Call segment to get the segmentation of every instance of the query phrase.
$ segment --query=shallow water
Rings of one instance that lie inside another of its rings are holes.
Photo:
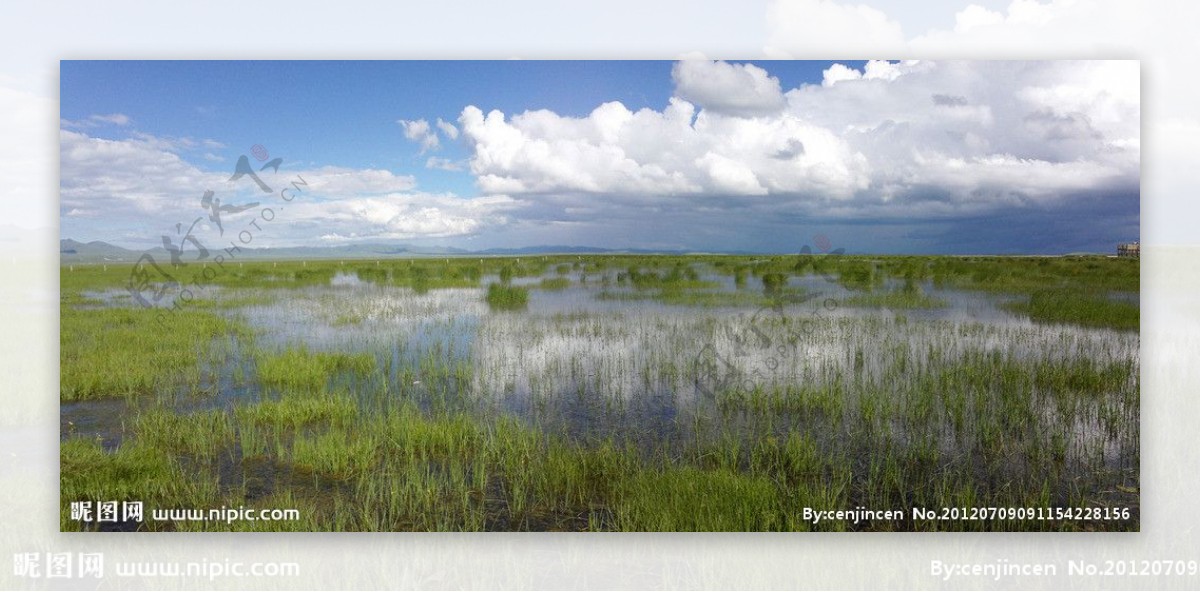
[[[925,295],[945,301],[946,307],[902,310],[843,306],[840,301],[856,293],[822,276],[791,277],[787,286],[804,290],[804,298],[776,306],[682,306],[652,300],[601,298],[601,294],[636,295],[610,272],[566,275],[572,282],[566,290],[540,290],[537,283],[556,274],[514,279],[513,284],[531,287],[525,311],[490,311],[483,288],[436,289],[425,292],[362,281],[353,273],[337,273],[327,286],[261,290],[212,290],[203,296],[217,300],[216,310],[244,322],[255,332],[253,347],[273,352],[299,346],[312,351],[371,353],[384,371],[370,378],[339,376],[333,386],[355,391],[368,411],[382,397],[413,397],[424,407],[436,404],[489,416],[507,412],[543,429],[584,442],[612,438],[668,454],[686,442],[731,431],[754,435],[804,430],[832,440],[853,429],[781,412],[769,417],[721,409],[721,395],[730,389],[746,391],[829,386],[839,381],[882,391],[903,387],[971,355],[1032,363],[1086,360],[1097,363],[1139,363],[1139,338],[1136,332],[1037,324],[1000,306],[1012,296],[936,288],[930,281],[916,285]],[[182,411],[222,407],[271,395],[254,381],[254,350],[234,340],[223,361],[208,369],[202,388],[213,396],[166,393],[167,402]],[[1102,465],[1116,471],[1137,464],[1137,418],[1127,418],[1124,434],[1107,434],[1097,419],[1082,419],[1066,430],[1073,463],[1095,467],[1087,455],[1100,453]],[[63,435],[99,436],[108,448],[117,445],[124,433],[119,419],[130,411],[123,402],[97,401],[62,405]],[[699,279],[717,284],[711,291],[752,296],[761,293],[760,287],[736,288],[732,277],[703,271]],[[116,290],[84,295],[110,306],[129,306],[131,301]],[[438,381],[435,375],[457,365],[469,367],[469,382]],[[939,447],[951,454],[962,447],[962,440],[943,430]],[[903,443],[909,439],[902,422],[896,422],[894,438]],[[889,279],[881,289],[899,289],[904,283]],[[1136,295],[1117,294],[1112,297],[1137,303]],[[264,302],[220,307],[221,302]]]

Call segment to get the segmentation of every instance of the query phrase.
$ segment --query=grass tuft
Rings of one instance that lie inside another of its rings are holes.
[[[524,287],[493,283],[489,285],[486,296],[486,300],[489,306],[493,310],[507,311],[516,310],[522,310],[526,308],[528,303],[528,289]]]

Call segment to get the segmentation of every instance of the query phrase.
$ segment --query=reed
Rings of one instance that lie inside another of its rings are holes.
[[[528,289],[520,286],[513,286],[502,283],[498,284],[489,284],[486,296],[486,302],[492,310],[507,311],[526,309],[528,303]]]

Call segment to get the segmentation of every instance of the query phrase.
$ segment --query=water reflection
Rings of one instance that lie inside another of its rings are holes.
[[[617,436],[651,448],[655,443],[688,441],[720,404],[713,383],[724,389],[822,388],[848,381],[873,388],[900,387],[966,359],[993,356],[996,361],[1066,363],[1081,359],[1093,364],[1138,363],[1139,338],[1136,332],[1033,323],[1001,306],[1013,296],[948,289],[927,281],[884,280],[878,290],[917,290],[946,304],[937,308],[895,309],[840,304],[856,293],[820,275],[791,276],[780,289],[803,295],[802,302],[761,307],[762,282],[752,276],[740,285],[732,276],[701,270],[697,278],[712,285],[704,291],[738,297],[710,306],[675,305],[619,282],[612,271],[584,275],[548,273],[537,277],[513,278],[512,285],[530,288],[526,312],[490,312],[483,287],[421,291],[363,281],[354,273],[338,272],[327,285],[288,289],[214,291],[205,296],[230,303],[256,302],[214,309],[243,321],[254,330],[254,348],[271,352],[293,347],[330,352],[367,352],[377,357],[382,373],[342,385],[353,391],[416,398],[423,407],[437,403],[485,414],[509,412],[550,431],[583,440]],[[211,369],[205,386],[219,394],[209,399],[180,398],[177,407],[227,406],[263,395],[253,379],[253,352],[234,342],[223,364]],[[1100,446],[1108,462],[1119,465],[1137,457],[1136,437],[1107,438],[1097,417],[1083,416],[1071,430],[1081,455]],[[111,444],[124,410],[96,404],[63,405],[61,417],[72,433],[99,433]],[[764,425],[743,414],[725,418],[749,430],[783,432],[802,426],[835,434],[843,427],[808,423],[781,413],[777,422]],[[129,305],[115,290],[88,295],[109,306]],[[443,382],[434,392],[434,378],[465,366],[469,379]],[[569,277],[565,289],[539,290],[542,279]],[[953,447],[953,439],[943,434],[942,446]],[[1113,296],[1136,303],[1136,294]],[[485,276],[482,287],[499,279]]]

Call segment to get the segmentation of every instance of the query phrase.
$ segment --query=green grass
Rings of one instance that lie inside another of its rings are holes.
[[[663,471],[643,471],[630,476],[622,485],[622,494],[612,508],[616,530],[628,531],[763,531],[782,530],[785,523],[785,511],[780,498],[780,492],[774,483],[765,477],[741,474],[727,469],[704,471],[691,468],[675,468]]]
[[[763,274],[761,278],[764,294],[768,296],[772,296],[780,294],[787,283],[788,278],[787,274],[781,273],[774,272]]]
[[[294,465],[298,468],[319,473],[335,479],[345,479],[373,468],[376,462],[377,442],[375,437],[368,433],[350,433],[340,430],[315,435],[297,438],[292,447]]]
[[[135,419],[133,428],[138,442],[159,450],[196,457],[207,458],[215,457],[223,448],[232,442],[234,431],[228,414],[221,410],[214,410],[184,414],[180,414],[168,409],[157,407],[139,412]]]
[[[256,357],[256,371],[258,379],[264,385],[284,390],[320,391],[326,387],[331,379],[338,373],[353,373],[366,376],[376,369],[376,361],[373,355],[362,353],[354,354],[322,352],[311,352],[303,347],[292,347],[278,353],[260,352]]]
[[[166,451],[141,442],[131,442],[111,452],[105,451],[97,442],[79,438],[64,440],[60,446],[60,498],[62,506],[60,522],[62,530],[79,530],[85,523],[69,519],[70,501],[92,502],[94,513],[98,501],[142,501],[147,517],[152,507],[220,507],[217,480],[213,474],[204,475],[190,474]],[[154,528],[162,526],[148,521],[145,527]]]
[[[486,302],[492,310],[510,311],[513,310],[522,310],[526,308],[528,303],[528,289],[524,287],[493,283],[489,285],[486,295]]]
[[[1139,291],[1140,263],[1139,259],[1084,256],[1080,257],[1041,257],[1023,258],[989,257],[935,257],[921,258],[917,262],[906,260],[907,265],[921,265],[936,284],[972,289],[1003,292],[1034,292],[1043,290],[1090,291],[1100,290]]]
[[[557,277],[555,278],[546,278],[542,279],[538,286],[541,290],[558,291],[568,288],[571,284],[570,279],[565,277]]]
[[[880,270],[877,262],[868,259],[852,258],[839,258],[833,263],[828,262],[822,266],[814,266],[814,270],[819,269],[818,273],[836,274],[837,280],[843,287],[853,290],[872,290],[882,284],[884,275]]]
[[[595,297],[600,300],[627,301],[655,301],[677,306],[714,307],[756,307],[770,304],[770,300],[758,293],[741,291],[735,292],[719,292],[704,290],[663,289],[651,291],[625,291],[603,290]]]
[[[601,298],[653,300],[675,305],[740,307],[746,310],[638,317],[594,311],[491,317],[463,355],[456,337],[435,336],[415,350],[402,335],[393,355],[325,353],[298,346],[275,352],[230,342],[249,336],[219,315],[231,307],[262,303],[253,296],[221,292],[177,313],[170,332],[145,322],[150,312],[106,304],[84,292],[120,286],[123,274],[96,265],[63,272],[63,400],[167,394],[212,383],[211,367],[236,351],[248,358],[250,397],[220,409],[215,399],[133,400],[112,452],[90,439],[67,437],[62,443],[62,513],[76,500],[140,499],[161,507],[295,507],[303,511],[300,522],[144,525],[152,530],[784,530],[1128,530],[1139,522],[811,523],[802,520],[802,509],[941,507],[951,505],[1046,507],[1137,504],[1138,475],[1140,401],[1137,335],[1122,330],[1097,343],[1093,333],[1051,327],[914,320],[894,315],[813,315],[790,309],[755,320],[738,313],[809,294],[787,287],[787,278],[812,272],[862,292],[843,305],[918,309],[943,304],[922,294],[918,284],[1030,297],[1010,309],[1040,322],[1137,329],[1136,305],[1108,301],[1108,292],[1137,290],[1137,263],[1101,258],[597,255],[361,261],[246,263],[231,268],[218,284],[284,299],[288,288],[322,285],[337,273],[418,292],[500,278],[486,293],[492,308],[527,308],[529,289],[511,285],[517,277],[538,277],[532,289],[560,289],[578,271]],[[711,342],[752,377],[696,392],[701,369],[694,352]],[[699,274],[725,274],[739,289],[724,292]],[[520,364],[486,354],[510,347]],[[666,425],[647,423],[666,407],[673,413]],[[572,353],[572,346],[602,344],[592,353]],[[504,407],[510,400],[529,405],[517,412]],[[366,323],[350,311],[344,324]],[[899,280],[910,288],[884,291]],[[63,529],[80,527],[63,517]]]
[[[131,308],[111,308],[81,309],[65,304],[61,309],[60,352],[60,395],[62,401],[69,401],[150,395],[178,383],[199,384],[204,363],[223,353],[218,347],[219,339],[242,333],[237,325],[210,312],[186,310],[173,312],[159,309]]]
[[[307,425],[324,422],[342,424],[347,423],[357,415],[358,411],[354,399],[347,395],[290,396],[286,395],[278,400],[268,400],[253,404],[240,404],[235,409],[235,415],[239,423],[252,425],[294,429]]]
[[[1140,325],[1140,308],[1130,303],[1113,300],[1101,295],[1056,291],[1039,291],[1030,295],[1028,301],[1007,304],[1006,308],[1014,312],[1028,316],[1033,321],[1043,323],[1066,323],[1084,326],[1137,331]]]

